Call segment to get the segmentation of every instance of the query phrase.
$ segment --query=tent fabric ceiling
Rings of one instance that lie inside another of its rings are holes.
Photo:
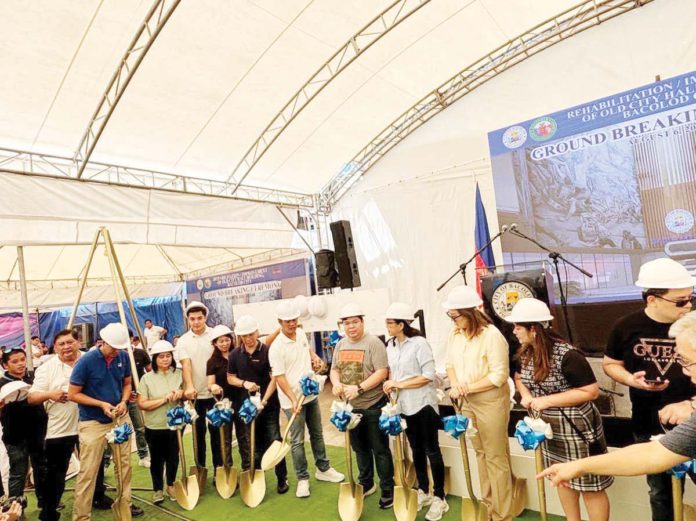
[[[391,3],[385,0],[286,0],[243,0],[236,2],[182,1],[150,50],[122,98],[92,156],[92,160],[224,181],[271,119],[315,71],[356,32]],[[318,192],[361,148],[399,114],[446,79],[517,34],[576,4],[576,0],[435,0],[422,7],[351,64],[311,102],[269,150],[247,178],[249,184],[308,193]],[[108,81],[151,4],[149,0],[39,0],[32,2],[9,0],[0,5],[0,64],[4,78],[0,86],[0,147],[63,156],[72,156]]]

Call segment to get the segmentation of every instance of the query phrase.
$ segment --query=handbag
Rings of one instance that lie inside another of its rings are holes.
[[[590,442],[587,439],[583,433],[571,420],[565,413],[562,408],[558,408],[561,414],[568,422],[573,429],[581,438],[585,442],[588,447],[588,451],[590,456],[594,456],[604,454],[608,451],[601,439],[596,439]],[[593,412],[594,415],[594,409]]]

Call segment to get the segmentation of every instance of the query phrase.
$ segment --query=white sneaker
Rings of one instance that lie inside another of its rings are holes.
[[[438,497],[433,497],[432,502],[428,511],[425,516],[426,521],[439,521],[443,516],[449,509],[449,505],[445,500]]]
[[[301,498],[310,496],[310,487],[308,479],[298,480],[296,491],[296,497]]]
[[[418,512],[424,507],[422,506],[427,506],[431,505],[433,501],[433,497],[427,494],[422,490],[418,488],[417,498]]]
[[[363,497],[366,497],[371,495],[375,493],[377,489],[377,486],[374,482],[372,486],[368,489],[364,489],[363,493]]]
[[[139,466],[146,468],[150,468],[151,466],[151,462],[150,457],[147,456],[139,460]]]
[[[338,472],[333,468],[331,467],[325,471],[317,469],[315,473],[315,478],[320,481],[325,481],[337,483],[344,481],[345,477],[343,474]]]

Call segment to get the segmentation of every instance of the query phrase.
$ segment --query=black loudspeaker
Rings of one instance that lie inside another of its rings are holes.
[[[338,273],[335,266],[335,258],[333,250],[323,249],[315,253],[315,266],[317,278],[318,289],[320,290],[333,288],[338,286]]]
[[[350,222],[345,220],[330,223],[335,252],[335,257],[339,278],[340,288],[351,288],[360,287],[361,284],[356,254],[351,229]]]

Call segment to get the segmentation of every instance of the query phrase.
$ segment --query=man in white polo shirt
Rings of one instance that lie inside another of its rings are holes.
[[[26,400],[32,405],[44,404],[48,417],[46,440],[47,470],[47,480],[44,493],[43,521],[56,521],[60,516],[57,510],[64,490],[66,476],[72,453],[78,442],[78,407],[76,403],[68,401],[67,391],[72,370],[80,355],[80,344],[74,331],[62,330],[56,335],[53,346],[55,355],[37,369],[32,387]]]
[[[184,395],[186,399],[195,400],[195,408],[199,416],[195,423],[197,442],[197,461],[204,466],[206,461],[206,412],[214,405],[215,400],[208,388],[206,372],[208,362],[214,350],[212,343],[212,329],[206,325],[208,309],[202,302],[192,301],[186,308],[186,315],[190,329],[179,339],[176,349],[182,367],[184,384]],[[217,428],[209,427],[211,436],[218,436]]]
[[[150,319],[146,319],[144,323],[144,328],[143,332],[145,339],[145,348],[149,351],[152,346],[158,341],[166,336],[167,330],[160,326],[153,325],[153,321]]]
[[[302,329],[298,328],[299,311],[291,301],[281,301],[277,308],[276,312],[281,331],[270,346],[269,357],[273,377],[278,385],[280,404],[288,418],[296,411],[298,416],[291,429],[292,458],[298,482],[296,492],[296,497],[306,497],[310,496],[309,475],[304,445],[306,424],[309,432],[311,446],[317,469],[314,477],[319,481],[341,482],[345,476],[332,468],[327,457],[323,436],[319,399],[314,395],[306,397],[303,406],[299,408],[300,382],[302,377],[321,367],[323,362],[312,350]]]

